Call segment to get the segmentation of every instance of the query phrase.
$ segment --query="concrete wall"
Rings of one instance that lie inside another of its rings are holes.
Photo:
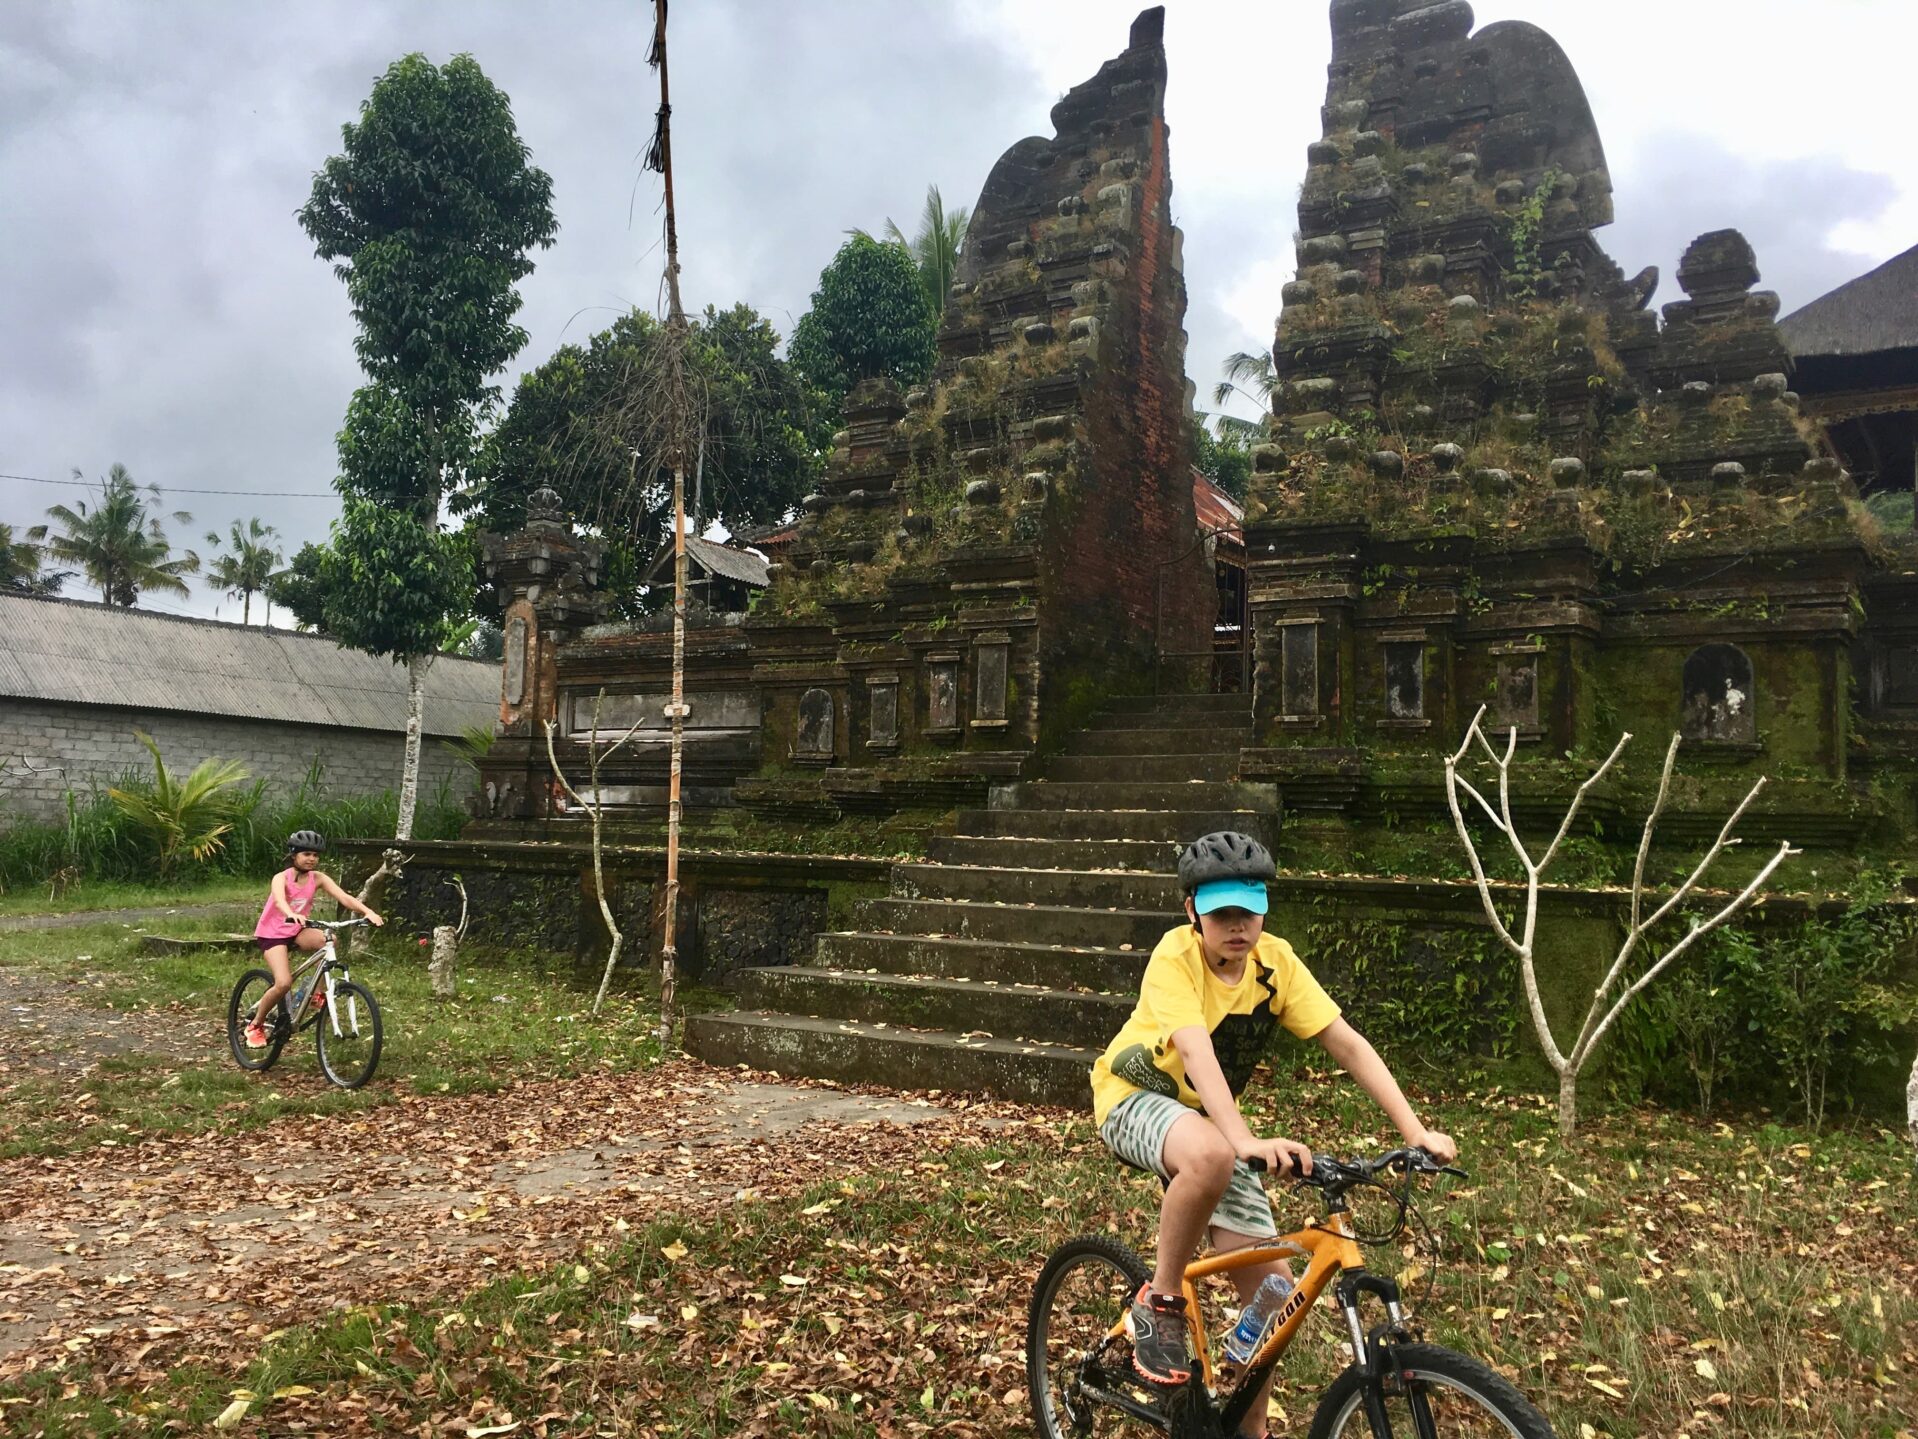
[[[374,793],[399,786],[404,738],[398,733],[0,698],[0,760],[7,768],[0,780],[0,826],[21,819],[64,819],[67,788],[84,791],[90,779],[105,785],[130,768],[151,773],[151,758],[133,734],[136,728],[152,736],[170,770],[182,776],[207,757],[241,760],[254,778],[265,778],[270,791],[290,790],[299,784],[316,758],[323,764],[326,791],[338,795]],[[430,795],[442,776],[452,776],[456,795],[463,797],[468,775],[430,735],[422,744],[421,797]],[[36,773],[21,775],[22,759]]]

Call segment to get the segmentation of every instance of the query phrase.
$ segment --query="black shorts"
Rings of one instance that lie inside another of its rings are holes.
[[[276,947],[285,947],[291,950],[297,937],[297,933],[293,936],[277,939],[255,936],[254,941],[259,950],[264,954]],[[302,926],[302,931],[306,928],[311,926]]]

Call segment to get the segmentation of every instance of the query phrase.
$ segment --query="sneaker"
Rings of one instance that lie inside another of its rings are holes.
[[[258,1049],[267,1047],[269,1043],[269,1038],[263,1026],[256,1022],[248,1025],[244,1032],[245,1042],[249,1048]]]
[[[1148,1282],[1136,1295],[1127,1314],[1126,1328],[1133,1345],[1133,1364],[1138,1373],[1150,1383],[1163,1386],[1175,1386],[1185,1383],[1192,1375],[1184,1297],[1155,1294]]]

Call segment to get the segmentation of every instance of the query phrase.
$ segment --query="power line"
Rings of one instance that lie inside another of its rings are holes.
[[[201,495],[222,495],[240,497],[278,498],[338,498],[337,492],[236,491],[223,489],[181,488],[155,484],[151,486],[163,493]],[[61,480],[7,473],[0,473],[0,479],[55,485],[96,488],[98,481],[74,480]],[[145,482],[136,482],[139,488],[150,488]]]

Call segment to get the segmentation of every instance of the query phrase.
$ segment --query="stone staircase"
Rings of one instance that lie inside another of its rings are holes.
[[[960,812],[955,834],[932,840],[928,862],[895,865],[888,897],[861,902],[859,930],[822,934],[810,965],[743,970],[735,979],[739,1011],[690,1017],[684,1039],[689,1052],[711,1063],[905,1088],[984,1092],[1030,1102],[1082,1105],[1088,1100],[1088,1068],[1130,1011],[1149,951],[1179,913],[1174,869],[1181,842],[1208,831],[1231,827],[1272,839],[1279,811],[1275,786],[1236,782],[1237,755],[1252,733],[1248,696],[1116,698],[1050,762],[1042,779],[994,787],[986,810]]]

